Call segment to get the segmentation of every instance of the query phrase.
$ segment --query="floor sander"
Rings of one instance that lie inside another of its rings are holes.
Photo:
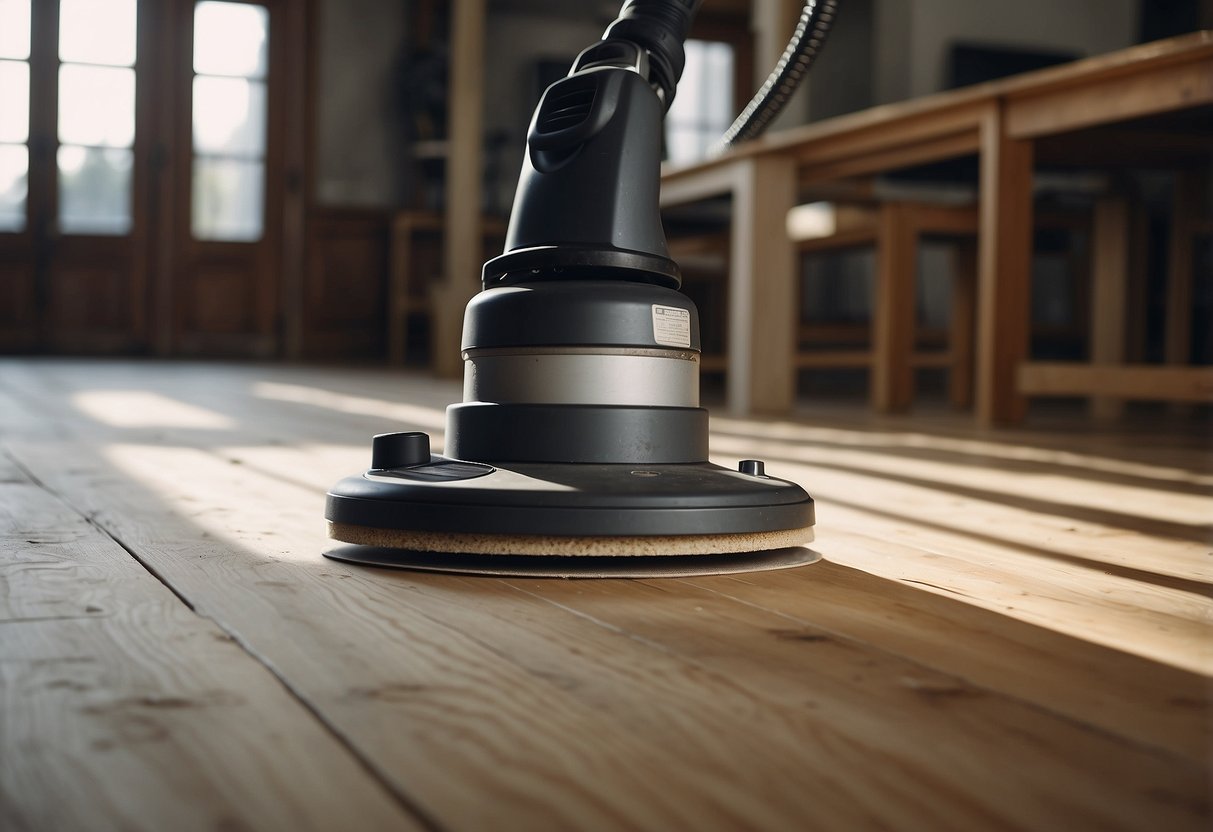
[[[761,460],[742,460],[733,470],[708,462],[708,412],[699,405],[700,331],[696,307],[682,292],[679,268],[669,257],[659,212],[662,121],[684,67],[683,44],[700,0],[628,0],[601,40],[580,53],[567,77],[547,88],[532,118],[504,253],[483,265],[483,290],[466,307],[463,332],[464,401],[447,408],[444,454],[433,454],[426,433],[406,432],[374,436],[369,471],[343,479],[326,495],[330,537],[347,544],[325,554],[333,558],[367,564],[492,574],[607,576],[719,573],[796,565],[811,561],[815,504],[800,485],[768,475]],[[757,135],[781,108],[818,53],[835,12],[835,0],[808,2],[779,65],[722,140],[724,145]]]

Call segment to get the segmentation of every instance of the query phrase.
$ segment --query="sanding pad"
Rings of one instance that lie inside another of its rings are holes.
[[[461,554],[582,557],[589,556],[634,557],[710,555],[752,552],[803,546],[814,540],[813,527],[760,532],[682,535],[582,536],[442,532],[381,528],[329,521],[329,536],[340,542],[417,551]]]
[[[323,553],[328,558],[358,565],[485,576],[545,578],[670,578],[733,574],[791,568],[813,563],[821,559],[821,554],[808,548],[788,547],[758,552],[705,555],[612,556],[608,555],[518,556],[495,554],[467,554],[423,552],[384,547],[347,545]]]

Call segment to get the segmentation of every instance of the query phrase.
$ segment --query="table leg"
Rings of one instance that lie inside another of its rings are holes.
[[[481,204],[482,196],[483,124],[485,17],[486,0],[458,0],[452,12],[450,103],[448,119],[449,151],[446,167],[447,174],[444,243],[444,273],[442,281],[432,288],[432,365],[439,378],[459,378],[463,372],[461,346],[463,317],[466,304],[480,289],[482,239]]]
[[[973,404],[974,325],[976,300],[977,254],[975,241],[966,239],[959,242],[954,251],[953,283],[949,344],[952,359],[949,382],[949,396],[951,405],[958,409],[966,409]]]
[[[1190,359],[1192,327],[1193,279],[1193,234],[1190,226],[1198,211],[1198,173],[1193,171],[1178,171],[1175,177],[1169,248],[1164,331],[1165,335],[1164,356],[1167,364],[1187,364]]]
[[[1107,197],[1099,200],[1095,207],[1093,230],[1092,284],[1090,354],[1092,363],[1099,365],[1122,365],[1125,359],[1130,221],[1128,203],[1123,197]],[[1097,420],[1113,420],[1119,418],[1123,410],[1123,400],[1102,396],[1091,397],[1091,413]]]
[[[733,193],[730,274],[728,408],[733,414],[764,413],[782,414],[791,410],[795,393],[795,371],[792,359],[795,347],[797,263],[795,247],[786,233],[786,216],[796,201],[796,165],[790,160],[768,155],[744,160],[736,166]]]
[[[917,235],[908,215],[909,208],[901,203],[889,202],[882,205],[880,211],[872,338],[873,344],[873,362],[871,372],[871,402],[876,411],[885,413],[905,411],[910,407],[913,396],[913,370],[910,359],[913,352],[916,319]]]
[[[976,416],[981,425],[1021,423],[1026,413],[1026,400],[1017,390],[1016,374],[1018,365],[1028,357],[1030,317],[1029,310],[1032,246],[1032,185],[1033,151],[1031,141],[1012,139],[1006,134],[1002,111],[994,109],[982,120],[981,143],[978,321],[977,335]]]

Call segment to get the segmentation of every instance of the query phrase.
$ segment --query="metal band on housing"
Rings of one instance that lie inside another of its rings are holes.
[[[465,352],[464,402],[611,405],[637,405],[661,407],[699,407],[699,353],[691,350],[587,347],[541,347],[537,348],[505,348],[469,350]]]

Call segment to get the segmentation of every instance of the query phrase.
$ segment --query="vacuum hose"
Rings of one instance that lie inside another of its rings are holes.
[[[837,12],[839,0],[806,0],[794,33],[777,64],[762,86],[724,134],[714,152],[719,153],[740,142],[760,135],[783,109],[818,56]]]
[[[650,80],[668,109],[685,65],[685,57],[683,45],[702,0],[627,0],[616,20],[609,25],[603,36],[603,41],[614,40],[636,43],[648,52]]]

